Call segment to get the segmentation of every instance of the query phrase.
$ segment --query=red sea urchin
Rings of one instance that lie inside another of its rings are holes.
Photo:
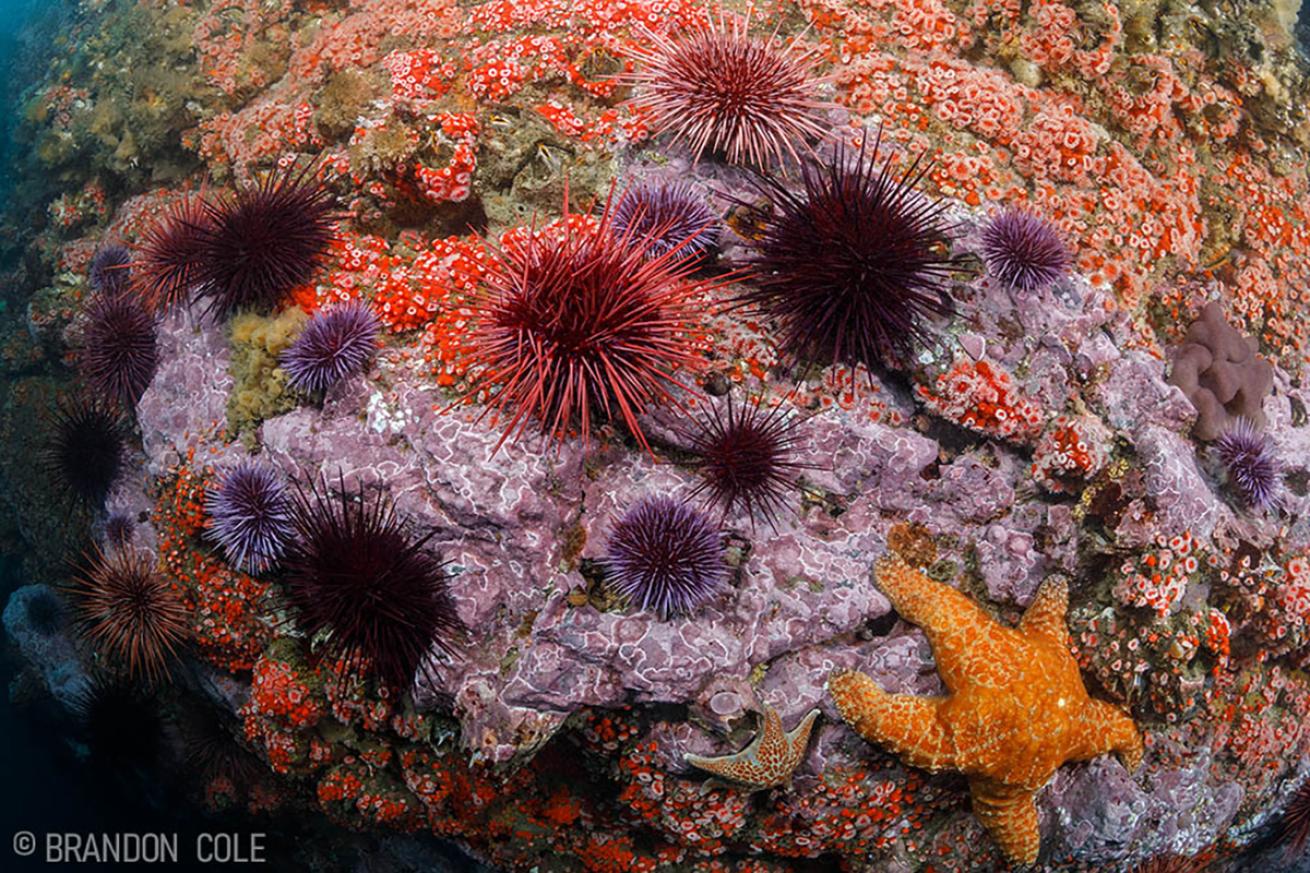
[[[154,313],[134,295],[118,293],[100,293],[93,296],[86,306],[81,345],[79,351],[79,369],[89,385],[96,393],[112,400],[127,409],[133,408],[150,383],[158,366],[157,328]]]
[[[829,104],[815,99],[815,89],[821,80],[814,75],[817,58],[814,51],[799,49],[796,40],[783,44],[774,32],[767,40],[748,35],[749,20],[734,16],[730,22],[696,22],[677,35],[646,32],[650,47],[630,51],[638,69],[623,79],[637,88],[631,103],[650,114],[650,125],[657,133],[672,132],[675,141],[687,142],[697,162],[706,152],[723,153],[731,163],[750,163],[762,167],[788,156],[797,157],[794,143],[822,137],[826,130],[822,114]]]
[[[744,509],[753,524],[761,517],[773,522],[784,503],[786,492],[795,485],[795,473],[813,466],[795,458],[796,428],[801,419],[787,414],[783,404],[766,410],[756,401],[736,406],[729,397],[725,412],[714,406],[700,420],[699,427],[686,436],[688,449],[696,456],[695,464],[703,482],[692,492],[693,496],[702,494],[724,514],[734,508]]]
[[[1038,215],[1023,209],[1009,208],[989,221],[982,233],[982,256],[989,272],[1005,284],[1021,292],[1030,293],[1050,286],[1066,274],[1072,264],[1072,255],[1054,227]]]
[[[258,184],[237,189],[235,193],[203,203],[204,221],[196,226],[195,257],[190,278],[209,312],[223,318],[242,308],[266,309],[278,303],[294,287],[310,280],[321,264],[334,237],[335,209],[331,192],[313,177],[314,164],[297,171],[285,169],[268,175]]]
[[[122,469],[126,436],[124,422],[120,413],[101,401],[82,396],[59,402],[50,421],[50,433],[42,452],[43,463],[50,475],[74,498],[88,505],[97,507],[102,504]]]
[[[452,653],[463,630],[447,588],[443,562],[426,547],[430,535],[415,539],[408,535],[390,503],[380,495],[368,499],[362,488],[351,494],[341,481],[335,494],[324,481],[298,494],[295,516],[296,535],[283,561],[289,602],[301,629],[311,638],[321,637],[326,657],[343,665],[347,674],[357,674],[369,667],[383,682],[396,689],[408,689],[432,647]]]
[[[781,348],[792,357],[826,363],[897,365],[907,360],[916,342],[926,339],[923,317],[929,314],[946,315],[954,311],[945,281],[959,259],[947,253],[947,227],[941,218],[946,205],[928,199],[913,188],[926,172],[922,153],[898,176],[890,158],[878,168],[866,161],[864,144],[854,156],[839,145],[827,160],[809,159],[802,166],[801,191],[793,191],[777,179],[760,176],[756,183],[774,206],[753,246],[754,281],[740,299],[744,305],[779,322]],[[872,149],[877,154],[881,136]]]
[[[693,258],[668,252],[648,259],[649,237],[611,233],[612,196],[597,222],[570,211],[566,194],[561,224],[501,244],[487,279],[487,292],[476,304],[480,325],[474,339],[474,354],[481,369],[471,385],[470,394],[490,390],[487,410],[510,418],[503,439],[521,437],[534,422],[550,440],[560,441],[575,427],[587,441],[594,421],[620,418],[643,448],[649,448],[636,416],[658,402],[676,403],[669,390],[680,385],[675,371],[697,365],[694,327],[699,317],[697,301],[714,285],[697,286],[688,280],[695,267]]]
[[[125,666],[129,675],[155,684],[166,677],[169,661],[177,656],[179,647],[189,636],[188,615],[180,594],[157,570],[155,554],[126,547],[107,552],[95,546],[84,558],[66,589],[81,633],[100,651]]]
[[[728,575],[720,529],[707,517],[683,502],[664,496],[642,498],[611,529],[605,560],[609,586],[638,608],[654,610],[664,619],[672,615],[690,613],[725,588]]]
[[[1306,778],[1292,794],[1283,808],[1274,828],[1274,836],[1283,849],[1285,859],[1295,860],[1305,851],[1310,842],[1310,778]]]
[[[354,302],[316,313],[298,337],[280,356],[280,365],[286,371],[290,385],[300,391],[323,390],[344,378],[363,371],[377,350],[380,323],[374,311],[365,304]]]

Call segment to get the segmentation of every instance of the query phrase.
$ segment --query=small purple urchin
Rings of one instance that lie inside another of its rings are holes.
[[[93,391],[127,408],[134,406],[150,383],[158,367],[157,327],[154,315],[138,298],[129,294],[98,293],[87,303],[79,360],[80,369]]]
[[[748,35],[749,20],[734,16],[729,24],[724,21],[695,23],[676,36],[644,32],[651,46],[629,52],[639,69],[623,78],[638,89],[631,103],[650,112],[650,126],[658,133],[671,131],[675,141],[687,141],[696,162],[708,151],[723,153],[729,162],[765,166],[788,155],[797,158],[794,142],[821,138],[827,130],[823,114],[830,104],[815,99],[815,88],[821,80],[813,74],[818,61],[814,50],[801,50],[795,41],[783,44],[775,33],[765,40]]]
[[[97,293],[108,295],[119,295],[130,287],[131,281],[130,269],[131,257],[127,248],[123,245],[111,243],[103,246],[95,253],[91,263],[89,276],[92,288]]]
[[[687,435],[688,448],[696,457],[696,467],[703,480],[692,492],[693,496],[702,494],[723,513],[739,506],[747,513],[753,526],[759,516],[773,524],[778,512],[784,505],[787,491],[795,486],[795,473],[814,466],[797,460],[794,450],[797,439],[795,429],[802,419],[787,415],[783,404],[766,410],[756,401],[734,406],[730,396],[724,413],[714,406],[701,419],[697,430]]]
[[[371,308],[358,301],[323,312],[316,313],[296,340],[281,354],[280,363],[287,374],[289,383],[295,389],[308,392],[325,389],[345,378],[363,371],[376,351],[380,329],[379,320]]]
[[[720,227],[718,218],[706,203],[701,193],[686,182],[659,182],[643,181],[628,189],[620,196],[612,217],[612,231],[620,237],[630,236],[640,240],[645,258],[657,258],[673,251],[673,258],[702,261],[719,245]]]
[[[867,161],[864,141],[853,156],[840,144],[826,160],[808,159],[802,165],[801,190],[796,192],[772,177],[757,177],[757,186],[772,202],[772,211],[752,245],[752,280],[738,300],[749,309],[779,322],[779,345],[788,356],[824,364],[900,365],[910,358],[915,343],[928,339],[923,320],[927,314],[948,315],[954,310],[945,282],[960,260],[948,252],[948,227],[941,218],[946,205],[924,197],[914,187],[928,169],[920,153],[901,174],[893,169],[891,156],[878,168]],[[871,150],[876,155],[882,142],[880,133]]]
[[[1249,419],[1240,418],[1214,442],[1216,452],[1225,468],[1229,484],[1245,506],[1254,510],[1263,510],[1272,507],[1277,500],[1280,481],[1278,463],[1272,452],[1267,438]]]
[[[1067,273],[1072,263],[1072,256],[1056,229],[1045,219],[1027,210],[1011,207],[991,219],[982,232],[982,255],[989,271],[998,279],[1014,289],[1027,293],[1037,291],[1052,285]]]
[[[211,519],[209,536],[222,547],[230,564],[250,572],[260,572],[272,565],[282,554],[294,531],[292,504],[279,472],[268,464],[250,459],[245,459],[221,476],[218,486],[206,494],[205,508]]]
[[[720,530],[708,517],[682,502],[665,496],[645,497],[612,527],[605,560],[610,587],[639,609],[654,609],[663,619],[675,614],[688,614],[725,588],[728,576]]]

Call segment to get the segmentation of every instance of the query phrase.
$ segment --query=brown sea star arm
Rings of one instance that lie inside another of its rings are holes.
[[[955,767],[953,746],[949,732],[938,716],[939,706],[944,699],[886,693],[868,675],[855,671],[839,671],[828,679],[828,689],[843,719],[864,738],[897,754],[905,763],[932,771]]]
[[[1057,644],[1064,650],[1069,649],[1069,634],[1067,628],[1066,615],[1068,604],[1068,584],[1064,579],[1057,577],[1050,577],[1042,584],[1018,625],[1018,630],[1026,636],[1042,638]]]
[[[1039,820],[1032,792],[983,780],[970,780],[973,812],[991,835],[1011,863],[1026,865],[1036,862],[1040,844]]]
[[[1113,704],[1097,700],[1090,700],[1084,709],[1081,721],[1081,735],[1075,748],[1069,756],[1069,760],[1085,760],[1109,752],[1115,752],[1128,771],[1134,771],[1141,762],[1144,747],[1141,735],[1130,717]]]

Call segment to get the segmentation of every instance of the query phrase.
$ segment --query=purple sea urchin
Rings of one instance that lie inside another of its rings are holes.
[[[321,264],[334,235],[335,210],[331,193],[312,176],[313,165],[299,171],[287,170],[270,174],[256,185],[237,189],[235,193],[203,203],[204,221],[190,226],[196,229],[196,251],[191,278],[209,313],[224,317],[242,308],[266,309],[281,301],[289,290],[310,280]]]
[[[121,414],[100,401],[78,396],[70,401],[60,401],[51,419],[51,431],[42,453],[44,464],[49,472],[75,498],[91,506],[100,506],[122,470],[125,439],[125,429]]]
[[[725,513],[734,508],[742,508],[749,516],[753,525],[760,516],[772,522],[784,504],[786,492],[795,485],[795,473],[812,465],[797,460],[793,450],[797,440],[795,428],[801,419],[787,415],[782,404],[766,410],[754,402],[736,406],[729,397],[725,412],[714,406],[700,420],[698,428],[687,436],[688,448],[696,457],[696,467],[703,481],[691,494],[704,494],[710,503]]]
[[[827,161],[807,160],[802,167],[802,190],[795,192],[773,177],[759,177],[758,184],[774,205],[753,245],[754,280],[739,300],[748,307],[779,322],[781,348],[792,357],[826,363],[899,364],[908,358],[915,343],[927,339],[923,319],[927,314],[948,315],[954,310],[944,282],[959,259],[947,253],[947,228],[941,218],[945,205],[926,198],[913,188],[927,170],[920,154],[898,177],[889,159],[877,169],[866,162],[864,145],[854,156],[839,145]]]
[[[127,247],[112,242],[99,248],[92,259],[89,275],[91,286],[94,292],[104,295],[120,295],[131,286],[131,274],[130,270],[131,256]]]
[[[702,363],[695,353],[694,328],[699,318],[695,301],[714,285],[695,286],[688,280],[695,267],[691,257],[675,258],[671,252],[647,258],[648,239],[612,233],[613,202],[608,200],[595,226],[578,225],[565,197],[563,222],[495,252],[485,297],[476,302],[480,324],[472,346],[480,372],[469,388],[471,394],[489,391],[488,411],[510,418],[503,439],[518,438],[534,424],[552,441],[562,441],[575,427],[587,441],[594,421],[620,419],[644,449],[649,447],[637,418],[644,409],[661,402],[675,403],[670,389],[681,386],[676,371]]]
[[[296,340],[281,354],[280,363],[293,387],[302,391],[322,390],[349,376],[362,372],[376,351],[380,329],[379,320],[371,308],[364,304],[355,302],[323,312],[316,313]]]
[[[611,228],[619,237],[628,234],[641,240],[646,258],[660,257],[671,252],[678,258],[692,256],[701,261],[718,246],[721,232],[718,218],[706,203],[702,194],[686,182],[640,182],[622,193],[614,209]]]
[[[222,475],[217,487],[206,494],[205,508],[211,519],[209,534],[222,548],[230,564],[250,572],[261,572],[273,564],[282,554],[294,531],[293,508],[278,471],[266,463],[246,458]]]
[[[1280,482],[1278,462],[1272,451],[1267,438],[1249,419],[1239,417],[1214,443],[1216,452],[1225,469],[1230,487],[1246,507],[1255,510],[1266,510],[1276,502]]]
[[[133,294],[101,294],[94,295],[87,305],[79,358],[79,367],[88,384],[96,393],[109,398],[129,409],[134,406],[150,383],[158,366],[157,326],[153,313]]]
[[[169,664],[189,635],[188,614],[180,594],[157,570],[157,559],[154,553],[127,548],[107,551],[94,547],[84,558],[67,589],[81,633],[101,652],[125,666],[130,676],[156,684],[166,677]]]
[[[115,771],[151,765],[159,756],[164,744],[164,725],[156,697],[121,675],[98,671],[75,697],[73,708],[78,720],[82,738],[90,752],[91,761],[99,768]]]
[[[763,166],[797,154],[794,142],[823,137],[826,127],[822,114],[829,104],[815,99],[817,57],[813,50],[801,50],[795,40],[784,44],[774,34],[765,40],[748,35],[749,20],[733,16],[729,22],[691,24],[683,33],[672,35],[646,32],[651,47],[630,51],[638,69],[624,79],[637,88],[631,103],[650,114],[651,128],[658,133],[671,132],[675,141],[687,142],[697,162],[706,152],[723,153],[729,162]]]
[[[1030,293],[1052,285],[1067,273],[1072,263],[1072,256],[1056,229],[1042,217],[1023,209],[1009,208],[990,220],[982,232],[982,256],[989,272],[1005,284],[1017,290]]]
[[[356,674],[368,668],[387,685],[400,690],[408,689],[432,647],[451,653],[464,629],[447,589],[443,562],[426,547],[430,535],[415,539],[406,533],[390,502],[379,496],[369,499],[363,492],[349,493],[342,482],[334,495],[325,481],[300,494],[296,502],[295,523],[297,532],[283,561],[289,601],[301,629],[310,637],[322,637],[326,656],[341,663],[348,673]]]
[[[637,608],[655,610],[663,619],[675,614],[689,614],[725,588],[728,575],[724,557],[722,536],[718,528],[709,518],[683,502],[664,496],[643,498],[622,517],[611,530],[605,561],[610,586]]]

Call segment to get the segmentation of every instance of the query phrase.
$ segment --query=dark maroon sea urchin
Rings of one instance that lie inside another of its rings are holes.
[[[380,322],[372,309],[364,304],[356,302],[315,314],[298,337],[281,355],[280,362],[292,387],[302,391],[315,391],[324,389],[347,377],[363,371],[377,349]]]
[[[1238,418],[1214,443],[1215,452],[1224,466],[1230,487],[1246,507],[1256,510],[1268,509],[1276,502],[1280,483],[1278,462],[1271,449],[1267,437],[1247,418]]]
[[[97,250],[92,260],[89,273],[90,282],[93,291],[100,294],[115,295],[121,294],[130,287],[131,279],[130,267],[131,257],[129,250],[123,245],[111,243],[102,246]]]
[[[794,448],[797,440],[795,429],[801,419],[787,414],[783,404],[765,410],[759,403],[734,404],[730,397],[724,410],[715,405],[701,417],[698,428],[686,435],[687,447],[696,457],[696,468],[703,481],[691,494],[701,494],[723,514],[734,508],[745,510],[753,525],[760,517],[773,523],[777,513],[784,506],[787,492],[795,486],[795,476],[799,471],[814,466],[796,459]]]
[[[206,494],[206,510],[211,519],[209,536],[222,547],[229,563],[248,572],[261,572],[270,566],[281,556],[294,532],[292,503],[284,487],[280,473],[269,464],[251,459],[245,459],[221,475],[218,485]]]
[[[50,474],[73,497],[88,505],[97,507],[102,504],[122,469],[126,435],[124,422],[120,413],[101,401],[80,396],[59,403],[50,419],[50,432],[42,452],[44,465]]]
[[[224,317],[242,308],[265,309],[279,303],[290,289],[311,279],[323,260],[334,235],[335,210],[331,193],[313,177],[313,165],[301,170],[282,170],[266,176],[261,182],[203,203],[204,220],[195,226],[195,257],[190,278],[209,312]]]
[[[154,314],[136,295],[117,293],[98,293],[86,305],[81,345],[79,351],[79,369],[92,390],[130,410],[134,406],[150,383],[158,366],[157,328]]]
[[[740,299],[750,308],[779,322],[781,348],[792,357],[824,363],[903,364],[916,344],[927,337],[922,318],[928,314],[947,315],[954,310],[944,282],[959,260],[947,252],[947,228],[942,219],[944,204],[929,199],[914,189],[926,170],[922,153],[897,175],[890,158],[878,168],[866,161],[864,145],[854,156],[839,145],[827,160],[809,159],[803,165],[800,192],[771,177],[759,177],[758,185],[774,206],[753,246],[754,280]]]
[[[728,574],[724,558],[722,537],[718,527],[709,518],[683,502],[664,496],[643,498],[622,517],[611,530],[605,561],[610,587],[637,608],[655,610],[663,619],[675,614],[689,614],[725,588]]]
[[[170,661],[177,656],[179,648],[189,635],[189,618],[180,594],[157,570],[157,556],[152,552],[126,548],[107,551],[94,547],[80,563],[72,581],[66,589],[81,633],[100,651],[125,667],[131,677],[144,679],[153,684],[165,679]]]
[[[694,256],[698,260],[703,260],[718,246],[721,232],[719,219],[706,203],[703,194],[688,183],[643,181],[625,190],[619,198],[612,217],[612,231],[619,236],[628,234],[641,240],[646,258],[658,257],[670,252],[676,257]]]
[[[733,16],[729,22],[699,22],[674,35],[645,32],[651,46],[630,52],[638,68],[624,79],[637,88],[631,103],[650,113],[650,125],[657,133],[671,132],[675,140],[687,143],[697,161],[707,152],[723,153],[731,163],[749,163],[762,167],[781,160],[784,155],[797,156],[795,143],[822,137],[827,129],[822,114],[829,104],[816,99],[815,90],[820,80],[813,73],[818,60],[813,50],[802,50],[795,40],[784,44],[775,33],[766,39],[749,36],[749,20]]]
[[[1299,787],[1294,791],[1281,812],[1274,828],[1275,839],[1283,846],[1284,857],[1290,861],[1296,860],[1310,844],[1310,777],[1303,780]]]
[[[389,502],[380,496],[368,498],[362,489],[349,493],[342,482],[334,494],[324,482],[297,496],[295,516],[296,534],[283,561],[289,601],[299,625],[309,638],[322,637],[325,656],[343,666],[344,675],[357,675],[367,668],[392,688],[407,690],[433,647],[452,652],[463,629],[450,597],[442,561],[427,548],[428,537],[414,538],[407,534]]]
[[[149,228],[134,248],[133,259],[132,285],[140,299],[157,312],[167,310],[189,302],[202,254],[202,243],[210,231],[206,207],[201,197],[186,196],[176,202]]]
[[[982,256],[990,273],[1007,285],[1019,291],[1030,293],[1052,285],[1067,273],[1072,263],[1072,256],[1056,229],[1040,216],[1023,209],[1009,208],[989,221],[982,233]]]

